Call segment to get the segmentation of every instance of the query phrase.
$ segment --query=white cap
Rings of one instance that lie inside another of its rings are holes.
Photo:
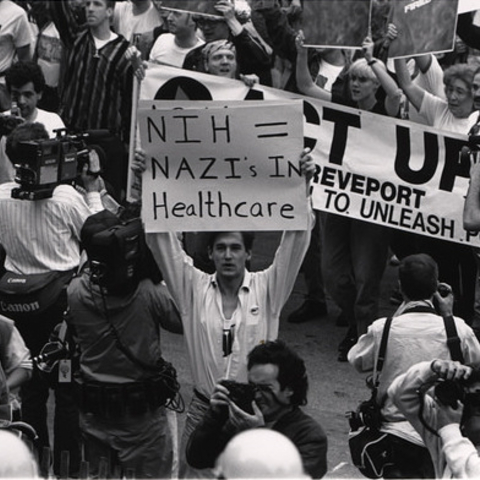
[[[15,434],[7,430],[0,429],[0,478],[39,478],[37,464],[31,452],[25,443]]]

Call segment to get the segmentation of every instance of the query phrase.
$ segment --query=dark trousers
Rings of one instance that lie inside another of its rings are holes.
[[[303,272],[306,285],[306,299],[312,301],[321,303],[325,303],[325,297],[322,272],[322,244],[321,240],[322,224],[321,226],[322,217],[319,211],[315,211],[316,222],[312,230],[310,244],[301,267],[301,271]]]
[[[55,405],[54,422],[54,443],[53,447],[54,469],[55,474],[60,474],[60,464],[61,452],[67,450],[70,455],[70,471],[72,475],[78,473],[80,464],[81,438],[79,427],[79,416],[73,389],[73,383],[54,384]],[[22,420],[29,424],[36,430],[38,437],[37,445],[41,464],[44,447],[50,447],[47,419],[47,405],[51,384],[40,373],[37,368],[34,368],[32,379],[21,387],[22,404]],[[61,322],[63,313],[66,307],[66,296],[65,291],[56,303],[41,313],[33,315],[12,316],[18,329],[33,357],[37,356],[48,341],[54,327]]]
[[[419,446],[394,435],[389,435],[389,439],[391,444],[393,465],[385,467],[383,478],[387,479],[404,478],[435,478],[434,466],[427,448]]]

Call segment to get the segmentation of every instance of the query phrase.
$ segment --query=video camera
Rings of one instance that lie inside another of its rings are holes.
[[[75,134],[68,134],[66,129],[58,129],[56,138],[18,142],[15,164],[16,173],[15,180],[20,186],[12,190],[12,198],[27,200],[38,200],[51,197],[54,189],[60,184],[72,184],[80,175],[85,164],[89,164],[89,173],[95,175],[100,174],[100,165],[90,165],[90,151],[95,150],[101,155],[105,155],[99,147],[92,142],[111,134],[108,130],[99,130]]]
[[[121,293],[125,290],[129,290],[131,285],[135,286],[140,274],[141,262],[144,257],[146,248],[144,232],[141,220],[136,218],[125,223],[119,224],[94,234],[84,245],[91,264],[92,280],[103,287],[111,294]]]

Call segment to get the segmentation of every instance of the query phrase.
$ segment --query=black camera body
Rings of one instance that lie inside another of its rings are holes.
[[[441,380],[434,386],[434,393],[435,397],[442,405],[449,406],[455,409],[458,407],[458,403],[459,401],[463,403],[465,402],[466,391],[465,388],[466,387],[465,382],[461,380],[457,381],[447,380]]]
[[[346,413],[350,428],[353,432],[365,426],[374,429],[379,429],[382,424],[381,408],[373,397],[368,400],[361,402],[356,411],[350,411]]]
[[[241,409],[246,412],[250,414],[255,414],[252,407],[252,403],[254,400],[255,392],[255,388],[253,385],[246,383],[242,383],[231,380],[222,380],[220,383],[228,389],[229,393],[229,398]]]

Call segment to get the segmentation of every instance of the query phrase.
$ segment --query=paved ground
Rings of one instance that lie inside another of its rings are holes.
[[[286,320],[289,313],[302,303],[304,290],[303,276],[299,275],[293,292],[283,312],[280,327],[280,337],[296,349],[306,362],[310,380],[309,403],[306,410],[323,425],[329,439],[328,464],[328,472],[325,478],[365,478],[351,465],[347,443],[348,423],[345,417],[345,412],[356,407],[358,401],[368,398],[368,392],[364,382],[364,376],[356,373],[348,363],[337,362],[337,346],[345,332],[345,328],[335,326],[335,316],[337,312],[334,306],[330,305],[330,315],[299,325],[289,324]],[[191,380],[182,337],[166,333],[163,338],[165,357],[173,362],[177,369],[182,387],[182,393],[187,403],[191,398]],[[255,241],[252,270],[263,268],[271,262],[271,258],[280,237],[275,233],[258,235]],[[396,280],[397,269],[388,265],[382,286],[381,314],[385,315],[392,312],[394,308],[387,301]],[[180,426],[183,426],[184,414],[179,415]]]

